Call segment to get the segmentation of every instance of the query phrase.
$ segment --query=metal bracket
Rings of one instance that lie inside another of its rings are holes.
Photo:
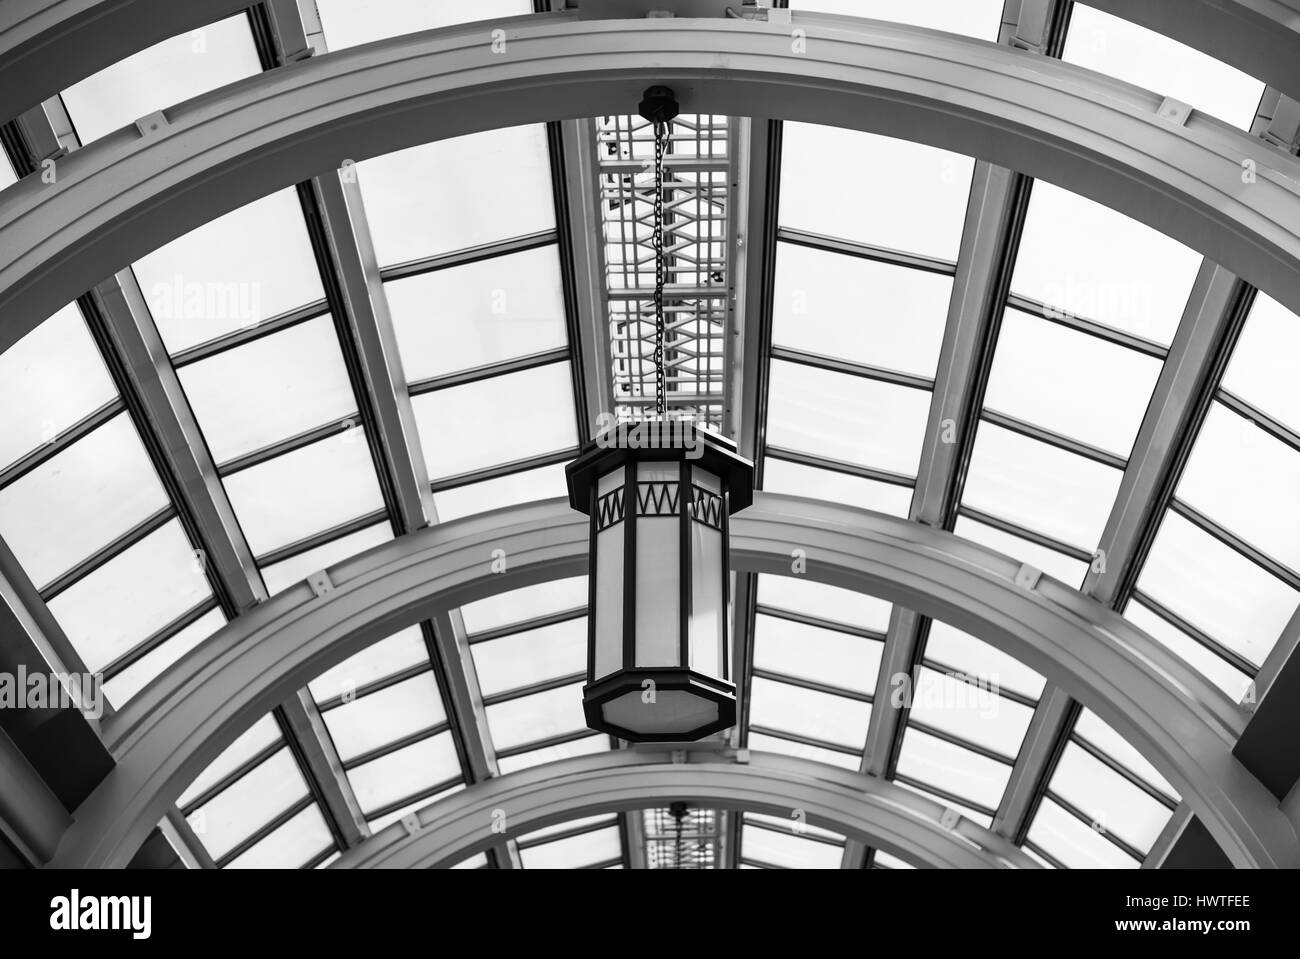
[[[1016,585],[1028,590],[1034,590],[1042,576],[1042,572],[1034,567],[1026,563],[1022,563],[1016,574],[1014,581]]]
[[[1266,130],[1261,134],[1263,139],[1292,153],[1300,147],[1300,102],[1281,94]]]
[[[956,828],[962,817],[956,809],[950,808],[945,808],[940,818],[940,825],[945,829],[950,831]]]
[[[308,577],[307,581],[315,596],[320,597],[324,596],[334,590],[334,586],[326,570],[321,570],[312,574]]]
[[[135,121],[135,125],[140,135],[146,137],[164,130],[170,125],[163,111],[157,111]]]
[[[1165,97],[1157,111],[1157,116],[1184,127],[1193,108],[1188,104],[1171,97]]]

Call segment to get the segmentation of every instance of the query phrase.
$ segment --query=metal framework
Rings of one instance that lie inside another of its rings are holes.
[[[1022,564],[941,531],[883,515],[796,497],[761,494],[733,525],[732,561],[736,568],[790,576],[789,542],[806,543],[809,579],[882,597],[944,620],[1019,658],[1096,711],[1174,784],[1236,865],[1283,865],[1300,854],[1277,799],[1230,754],[1246,718],[1218,689],[1155,641],[1108,609],[1047,577],[1027,575]],[[362,647],[435,611],[522,586],[583,573],[586,565],[587,530],[559,499],[482,515],[419,531],[329,568],[330,589],[320,593],[305,583],[278,595],[226,627],[141,693],[107,724],[105,735],[118,763],[78,811],[54,864],[111,865],[130,855],[152,823],[193,777],[274,701]],[[508,576],[495,573],[482,560],[489,543],[513,557]]]
[[[1197,248],[1294,309],[1300,307],[1300,166],[1290,154],[1194,113],[1181,126],[1159,115],[1162,98],[1041,57],[1030,62],[1013,50],[996,52],[979,42],[870,21],[805,14],[796,17],[815,54],[802,56],[771,40],[784,35],[776,25],[738,20],[577,21],[564,13],[503,20],[513,37],[511,58],[495,57],[482,41],[482,26],[455,27],[315,58],[177,108],[71,155],[56,189],[26,179],[7,191],[0,219],[0,349],[10,345],[62,305],[68,289],[87,288],[141,254],[218,215],[301,177],[331,167],[352,152],[364,158],[421,142],[561,115],[612,115],[650,77],[686,85],[693,77],[710,80],[691,87],[682,104],[693,112],[732,115],[762,102],[775,114],[876,132],[907,131],[920,141],[1016,168],[1117,208]],[[1240,191],[1241,156],[1259,156],[1256,185]],[[711,68],[720,51],[730,57],[731,71],[719,78]],[[671,66],[641,48],[674,49]],[[544,91],[562,86],[566,95],[547,99]]]
[[[1295,445],[1289,430],[1215,387],[1256,284],[1298,308],[1296,163],[1300,109],[1285,94],[1300,94],[1294,0],[1097,1],[1093,5],[1189,43],[1272,83],[1250,139],[1195,114],[1185,123],[1154,118],[1161,99],[1086,73],[1093,94],[1080,93],[1078,69],[1037,62],[1019,109],[999,113],[978,97],[1006,89],[1019,59],[990,67],[985,86],[952,37],[921,44],[909,29],[795,14],[816,44],[812,62],[842,89],[821,121],[898,133],[987,158],[977,164],[962,249],[956,264],[913,264],[954,275],[954,290],[938,376],[916,386],[934,391],[927,436],[949,418],[958,424],[958,444],[926,444],[911,519],[951,529],[1016,243],[1029,178],[986,161],[1005,162],[1117,207],[1209,253],[1171,348],[1124,343],[1167,361],[1129,461],[1076,445],[1083,456],[1126,469],[1102,543],[1108,562],[1083,591],[1114,610],[1125,605],[1160,518],[1169,505],[1204,527],[1212,523],[1171,495],[1211,395]],[[275,94],[289,122],[257,146],[239,141],[234,153],[201,155],[206,146],[240,129],[254,106],[216,95],[140,123],[137,138],[118,134],[81,152],[54,100],[17,123],[35,159],[57,157],[64,173],[59,189],[14,188],[0,212],[0,350],[50,311],[61,291],[94,286],[84,305],[106,352],[118,358],[124,400],[100,412],[99,423],[125,408],[142,424],[177,504],[135,531],[136,539],[177,515],[211,557],[216,599],[190,613],[194,619],[219,603],[231,617],[266,598],[218,477],[271,455],[261,450],[242,464],[212,464],[175,375],[185,357],[166,357],[129,270],[97,282],[171,236],[285,183],[334,166],[333,130],[348,120],[347,107],[308,115],[302,103],[329,88],[332,107],[365,93],[336,64],[346,53],[299,66],[317,74],[276,88],[263,77],[257,95]],[[769,349],[780,124],[716,116],[677,132],[689,155],[673,161],[673,236],[679,276],[670,356],[679,410],[739,436],[743,451],[791,456],[763,444],[767,366],[771,356],[825,367],[825,359]],[[585,119],[551,125],[560,228],[536,242],[561,241],[580,420],[588,424],[614,400],[633,418],[644,405],[642,306],[645,220],[635,123],[606,111],[626,99],[585,90],[576,103]],[[355,184],[329,170],[298,188],[327,278],[327,304],[336,317],[394,531],[409,534],[436,520],[430,493],[477,476],[427,483],[408,397],[452,382],[405,385],[381,281],[438,265],[410,264],[380,273]],[[247,3],[138,0],[16,0],[0,14],[0,118],[14,115],[90,72],[154,42],[241,9]],[[540,43],[521,59],[544,59],[559,22],[563,57],[621,57],[608,85],[639,86],[637,32],[664,29],[654,40],[680,52],[669,72],[688,86],[691,109],[749,113],[736,103],[769,102],[775,115],[820,120],[776,57],[729,87],[695,63],[715,40],[733,56],[760,56],[745,33],[784,36],[770,24],[638,24],[635,31],[565,25],[565,16],[511,28],[511,37]],[[1212,709],[1242,769],[1279,802],[1287,799],[1300,770],[1272,747],[1295,717],[1297,615],[1255,681],[1264,703],[1254,710]],[[441,606],[423,626],[468,783],[494,778],[497,768],[463,624]],[[1048,682],[994,821],[994,832],[1021,842],[1079,709],[1074,696]],[[276,711],[341,847],[360,843],[369,833],[312,698],[298,690]],[[903,104],[879,77],[847,77],[848,61],[820,30],[848,25],[859,33],[857,58],[878,71],[917,54],[945,58],[945,93],[929,104]],[[419,119],[408,139],[380,129],[374,154],[440,136],[538,118],[489,105],[485,120],[436,112],[456,76],[397,105]],[[323,53],[320,26],[295,0],[269,0],[251,14],[265,19],[261,52],[269,67]],[[1002,43],[1049,56],[1059,49],[1067,3],[1011,0],[1004,19]],[[1206,825],[1185,801],[1153,849],[1147,865],[1203,862],[1237,823]],[[59,817],[39,788],[0,809],[0,830],[33,861],[48,859]],[[894,606],[879,681],[921,661],[927,619],[914,602]],[[906,715],[877,691],[862,772],[890,777]],[[738,573],[735,634],[744,713],[755,607],[753,572]],[[7,593],[28,594],[9,608],[30,637],[47,600],[72,581],[67,574],[41,590],[3,582]],[[166,173],[192,149],[214,200],[185,197]],[[162,816],[163,832],[189,865],[212,866],[173,807]],[[1231,190],[1237,150],[1260,159],[1261,203],[1248,204]],[[640,815],[622,817],[627,862],[640,865],[656,836]],[[0,755],[19,783],[48,776],[22,744]],[[125,171],[150,186],[119,195],[93,219],[90,202]],[[228,172],[258,148],[278,153],[276,164],[239,183]],[[925,112],[949,98],[959,103],[961,122],[941,135]],[[723,812],[721,857],[734,866],[741,816]],[[998,414],[982,417],[1064,448],[1073,442]],[[486,25],[438,31],[462,55]],[[381,46],[413,60],[440,52],[407,38]],[[862,96],[883,105],[883,120],[844,120]],[[139,215],[156,202],[178,226],[170,235]],[[843,863],[863,866],[870,846],[851,836]],[[494,865],[518,865],[513,839],[492,851]],[[603,260],[588,231],[603,216],[606,232]],[[136,659],[185,625],[180,621],[132,653]],[[1008,121],[1022,140],[999,145],[993,133]],[[840,241],[785,232],[784,240],[817,246]],[[508,80],[538,87],[526,64]],[[27,255],[43,228],[54,241]],[[68,190],[67,167],[89,184]],[[288,141],[312,132],[312,150]],[[1060,121],[1091,111],[1087,124]],[[746,170],[764,190],[746,190]],[[108,558],[97,554],[69,576]],[[882,379],[889,371],[846,370]],[[743,746],[747,716],[733,736]]]
[[[493,810],[505,810],[505,834],[521,834],[553,824],[606,811],[643,808],[652,803],[679,800],[788,817],[793,809],[803,810],[808,823],[863,839],[919,865],[943,868],[1033,868],[1037,865],[1020,850],[969,820],[953,820],[944,806],[885,781],[871,780],[815,762],[759,752],[691,750],[678,759],[665,749],[635,749],[553,763],[467,789],[417,812],[417,824],[395,824],[337,861],[333,868],[434,868],[451,866],[490,845],[494,833],[483,824],[493,822]]]

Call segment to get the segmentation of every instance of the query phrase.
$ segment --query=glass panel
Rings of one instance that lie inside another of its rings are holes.
[[[840,688],[869,694],[874,692],[883,645],[876,641],[760,614],[756,618],[754,662],[756,668],[823,683]]]
[[[1054,793],[1078,809],[1089,818],[1094,829],[1117,837],[1144,853],[1148,851],[1169,819],[1171,811],[1074,743],[1067,743],[1053,775],[1050,787]]]
[[[472,655],[482,694],[488,696],[586,670],[586,646],[588,622],[586,616],[472,645]]]
[[[383,502],[363,429],[358,426],[227,477],[224,485],[255,557],[383,508]]]
[[[514,747],[587,728],[582,708],[582,682],[487,706],[486,714],[494,745],[498,752]]]
[[[681,643],[681,553],[682,529],[680,491],[669,500],[669,484],[679,485],[679,464],[637,463],[637,505],[634,523],[635,557],[635,666],[682,666]],[[666,515],[654,515],[655,502],[675,511]],[[646,483],[661,485],[645,487]]]
[[[985,398],[986,407],[1122,456],[1128,456],[1161,369],[1159,360],[1017,310],[1005,310]]]
[[[931,397],[929,392],[780,361],[771,362],[768,443],[811,454],[914,476],[918,466]]]
[[[198,796],[214,786],[272,744],[280,742],[281,736],[279,727],[270,713],[261,718],[228,747],[198,776],[178,799],[178,807],[186,807]]]
[[[1300,595],[1267,572],[1178,515],[1167,512],[1138,580],[1138,588],[1255,665],[1261,665],[1300,601]]]
[[[128,415],[120,414],[0,491],[0,533],[37,587],[42,587],[168,504],[166,495]]]
[[[567,341],[557,247],[549,246],[388,282],[385,287],[406,376],[414,381],[563,347]]]
[[[751,698],[751,720],[753,724],[859,750],[864,747],[871,708],[869,704],[756,677],[752,681]]]
[[[384,814],[367,820],[373,835],[394,823],[398,822],[412,812],[416,812],[428,806],[465,788],[463,782],[430,796],[418,799],[406,805]]]
[[[292,188],[269,195],[207,223],[139,260],[133,268],[164,343],[172,353],[310,304],[325,296],[297,194]]]
[[[478,513],[555,497],[567,497],[565,464],[559,463],[464,485],[432,494],[439,522],[447,522]]]
[[[1012,767],[909,726],[905,734],[896,769],[897,775],[918,781],[991,809],[996,809],[1007,784]]]
[[[353,693],[360,687],[396,674],[412,667],[429,665],[429,654],[420,626],[411,626],[357,653],[317,677],[308,684],[317,703],[337,697]]]
[[[588,581],[585,575],[525,587],[462,606],[461,613],[467,632],[472,635],[487,630],[504,627],[538,617],[587,606],[588,598]]]
[[[877,849],[874,854],[873,863],[873,868],[897,869],[908,870],[917,868],[916,867],[881,850]]]
[[[780,225],[893,249],[950,260],[957,259],[974,159],[917,143],[856,131],[788,121],[784,125],[781,173]]]
[[[357,406],[331,318],[327,315],[182,368],[177,372],[216,464],[222,464],[238,456],[332,422],[360,424]]]
[[[1086,740],[1092,745],[1104,751],[1108,756],[1145,781],[1163,792],[1171,798],[1177,800],[1179,795],[1172,785],[1131,745],[1093,713],[1085,708],[1080,714],[1074,728],[1074,734]]]
[[[902,788],[930,799],[949,809],[954,809],[966,818],[986,828],[991,828],[992,817],[984,813],[979,812],[961,803],[955,803],[932,792],[904,783],[898,783]]]
[[[78,308],[74,302],[45,321],[0,355],[0,469],[57,437],[61,433],[118,395]]]
[[[953,281],[947,276],[779,242],[773,304],[773,344],[928,377],[935,374]]]
[[[595,639],[591,668],[594,680],[608,675],[624,665],[625,618],[626,546],[627,513],[625,504],[624,520],[608,526],[596,534]],[[626,468],[620,467],[599,478],[597,486],[598,499],[615,491],[626,484]]]
[[[386,521],[373,525],[262,569],[262,575],[269,594],[274,595],[283,590],[306,580],[310,575],[393,539],[392,527]]]
[[[1138,868],[1140,863],[1127,855],[1098,832],[1092,829],[1051,800],[1044,798],[1028,833],[1028,839],[1069,868]]]
[[[570,364],[556,363],[412,397],[412,402],[430,478],[434,480],[578,446]]]
[[[96,671],[123,654],[211,595],[210,586],[178,521],[172,521],[96,569],[51,600],[48,606],[90,670]]]
[[[1027,563],[1073,588],[1081,588],[1090,565],[1049,548],[968,518],[961,515],[953,529],[956,535],[988,547],[1014,559]]]
[[[1171,342],[1202,259],[1195,251],[1120,213],[1038,179],[1034,184],[1012,282],[1011,291],[1044,303],[1063,313],[1091,320],[1164,344]]]
[[[800,613],[851,626],[883,632],[887,630],[892,606],[887,601],[850,590],[827,585],[796,576],[779,576],[763,574],[758,577],[758,604]]]
[[[426,672],[410,679],[368,694],[325,712],[323,716],[341,759],[345,762],[418,731],[428,729],[445,721],[441,698],[432,672]]]
[[[742,829],[741,846],[743,856],[766,864],[788,868],[840,869],[843,852],[842,847],[788,833],[753,826],[746,823]]]
[[[990,41],[997,41],[1002,10],[1002,0],[883,0],[791,0],[789,7],[796,9],[884,20],[967,35]]]
[[[556,228],[545,127],[540,124],[488,131],[422,145],[358,163],[358,179],[379,263],[386,266]]]
[[[910,719],[996,752],[1014,761],[1032,717],[1033,710],[997,695],[996,689],[979,683],[972,683],[922,667],[916,672]]]
[[[841,768],[856,771],[860,769],[862,761],[861,756],[794,742],[760,733],[749,733],[748,744],[750,748],[822,762]]]
[[[4,151],[0,151],[0,189],[4,189],[16,182],[18,179]]]
[[[985,422],[979,425],[963,497],[964,504],[1091,552],[1102,534],[1122,478],[1121,471]]]
[[[1294,358],[1300,354],[1300,318],[1262,293],[1257,293],[1247,321],[1234,348],[1230,361],[1222,380],[1222,386],[1294,430],[1300,431],[1300,392],[1294,388]]]
[[[167,39],[108,67],[62,92],[63,100],[83,145],[162,109],[262,71],[247,17],[242,13],[222,21]]]
[[[931,625],[925,649],[925,658],[933,662],[980,678],[995,685],[1001,690],[1010,690],[1036,700],[1041,694],[1045,681],[1042,676],[1019,661],[988,644],[941,621],[933,620]]]
[[[554,745],[508,757],[498,758],[498,770],[503,775],[567,758],[609,751],[609,736],[598,734],[560,744]]]
[[[126,703],[164,671],[226,624],[226,618],[218,608],[210,611],[172,637],[159,647],[142,657],[126,669],[104,683],[104,693],[115,709],[121,709]]]
[[[1300,509],[1296,504],[1296,493],[1300,488],[1300,453],[1217,402],[1211,404],[1177,488],[1177,497],[1266,554],[1294,570],[1300,570]]]
[[[315,0],[329,49],[336,50],[381,39],[467,22],[531,13],[532,8],[528,0],[477,0],[472,4],[430,3],[426,0],[387,0],[378,6],[370,0]]]
[[[1262,82],[1201,52],[1158,33],[1082,4],[1075,4],[1062,59],[1180,100],[1243,129],[1249,129],[1265,88]]]
[[[204,805],[187,816],[187,820],[211,856],[219,859],[261,827],[308,794],[308,788],[289,750],[285,747],[267,759]]]
[[[762,487],[766,491],[811,497],[907,518],[914,491],[910,488],[849,475],[768,456],[765,458]]]
[[[723,675],[723,660],[726,655],[723,645],[726,634],[725,618],[728,610],[724,589],[731,572],[725,567],[724,544],[721,532],[693,519],[689,523],[691,542],[691,584],[689,622],[689,668],[718,678]]]
[[[1165,645],[1218,686],[1235,702],[1240,703],[1252,684],[1250,677],[1236,669],[1224,659],[1138,602],[1130,602],[1124,615],[1127,619]]]
[[[312,804],[244,853],[227,864],[226,868],[299,868],[316,858],[325,848],[334,848],[334,841],[316,803]]]
[[[622,855],[620,832],[616,826],[526,848],[520,850],[521,861],[525,868],[547,869],[578,868],[618,858]]]
[[[445,731],[433,737],[427,738],[349,771],[348,776],[363,813],[368,815],[388,805],[398,802],[462,774],[451,734]]]

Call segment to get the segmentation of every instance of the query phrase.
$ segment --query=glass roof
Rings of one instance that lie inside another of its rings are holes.
[[[120,707],[238,614],[226,578],[270,595],[407,531],[374,413],[375,381],[361,354],[310,183],[268,195],[195,229],[129,265],[145,304],[136,333],[162,342],[161,375],[174,373],[217,498],[227,498],[253,564],[233,571],[213,568],[146,404],[92,295],[72,301],[0,356],[0,533],[87,669],[104,673],[110,704]],[[565,493],[564,466],[591,431],[591,408],[643,416],[645,361],[646,211],[653,193],[634,165],[646,156],[648,129],[629,117],[598,117],[579,125],[600,171],[585,186],[598,221],[572,223],[574,178],[555,131],[536,123],[425,144],[358,162],[350,226],[381,314],[390,317],[401,403],[408,400],[437,523]],[[588,583],[583,577],[506,592],[393,633],[314,678],[298,700],[268,713],[193,782],[177,805],[202,849],[219,867],[321,867],[348,846],[321,789],[354,798],[369,834],[482,778],[621,747],[587,728],[580,705],[586,665]],[[972,244],[963,234],[976,160],[899,138],[785,121],[779,160],[765,419],[755,430],[762,488],[910,517],[955,286]],[[955,534],[1029,563],[1072,588],[1083,588],[1130,462],[1148,453],[1140,439],[1203,256],[1120,212],[1041,180],[1031,184],[1018,243],[1007,237],[1006,293],[998,297],[948,524]],[[1300,402],[1292,385],[1300,319],[1264,294],[1247,291],[1248,312],[1192,435],[1116,609],[1240,701],[1300,605]],[[860,771],[890,630],[901,612],[882,600],[793,577],[755,576],[746,724],[732,742]],[[998,817],[1047,681],[1020,662],[942,621],[927,622],[889,777],[987,827]],[[673,268],[684,301],[678,376],[706,398],[690,415],[734,433],[736,343],[758,332],[759,309],[734,319],[709,288],[740,268],[733,207],[767,186],[734,176],[744,118],[685,116],[674,125],[671,157],[683,252]],[[1085,708],[1067,730],[1016,841],[1048,867],[1139,867],[1181,798],[1123,739]],[[842,836],[748,811],[690,810],[690,849],[681,851],[668,809],[594,816],[512,838],[524,868],[688,867],[838,868],[853,852]],[[59,99],[82,146],[156,111],[259,72],[274,56],[254,11],[163,41],[64,90]],[[1265,85],[1203,54],[1078,2],[1063,45],[1065,61],[1167,95],[1249,130]],[[453,23],[533,12],[527,0],[450,4],[315,0],[326,48],[335,50]],[[875,17],[997,41],[1002,0],[793,0],[796,9]],[[598,255],[593,291],[607,335],[604,378],[628,389],[591,399],[597,371],[583,368],[571,230],[584,230]],[[287,708],[315,717],[339,771],[329,782],[305,759]],[[447,670],[462,670],[479,718],[458,715]],[[34,159],[0,154],[0,190]],[[473,769],[464,736],[479,735],[489,769]],[[461,865],[494,868],[509,860],[505,846]],[[914,865],[872,849],[872,868]]]

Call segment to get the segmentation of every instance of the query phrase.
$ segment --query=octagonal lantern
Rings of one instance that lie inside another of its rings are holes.
[[[566,468],[571,506],[590,516],[589,632],[587,681],[583,693],[587,725],[633,742],[691,742],[734,725],[736,716],[735,686],[729,673],[729,515],[751,505],[754,467],[727,440],[678,420],[615,425],[602,433]]]

